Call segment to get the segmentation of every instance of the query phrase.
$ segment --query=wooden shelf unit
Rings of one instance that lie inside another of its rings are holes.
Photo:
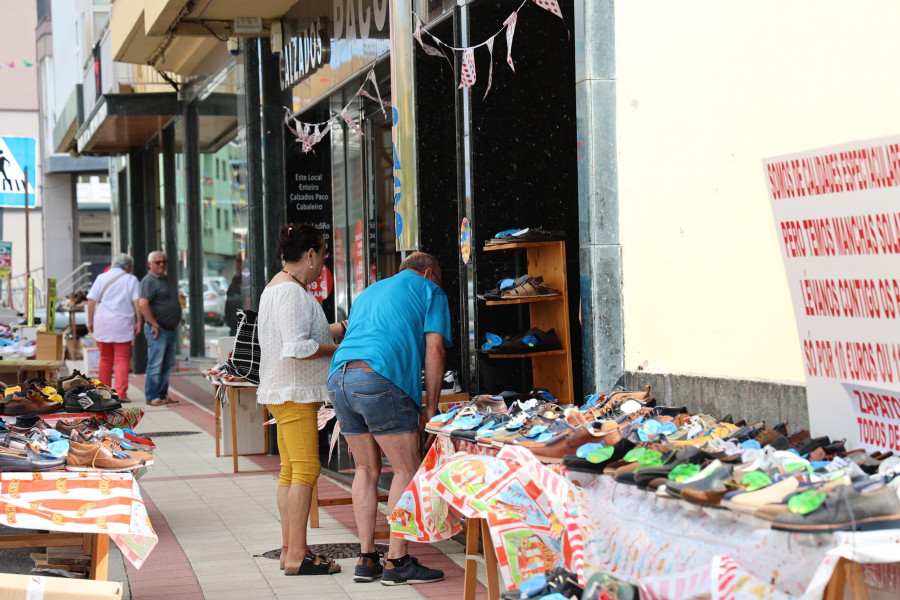
[[[545,388],[556,396],[560,404],[574,404],[574,396],[570,338],[565,241],[548,241],[544,242],[527,242],[487,246],[483,248],[485,252],[525,250],[527,254],[527,273],[533,276],[542,276],[544,284],[560,291],[558,296],[540,296],[536,297],[486,301],[487,306],[527,304],[529,309],[530,327],[548,331],[554,328],[561,344],[560,350],[520,354],[484,354],[492,359],[503,358],[530,358],[532,362],[533,380],[534,387]]]

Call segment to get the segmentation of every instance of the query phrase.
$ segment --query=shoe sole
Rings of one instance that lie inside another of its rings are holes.
[[[445,578],[443,576],[436,579],[420,580],[422,579],[413,579],[398,581],[381,580],[382,585],[391,586],[404,585],[419,584],[423,584],[437,582],[441,581]]]
[[[18,409],[20,410],[14,409],[8,409],[4,412],[2,414],[6,416],[20,416],[35,415],[39,416],[46,415],[53,415],[64,411],[59,409],[49,412],[36,412],[24,410]]]
[[[834,523],[818,525],[786,524],[775,522],[771,523],[771,528],[775,530],[794,532],[814,532],[816,533],[838,531],[853,531],[854,522],[847,521],[842,523]],[[887,515],[855,520],[855,531],[869,531],[900,528],[900,515]]]
[[[353,579],[354,582],[362,583],[371,582],[382,577],[379,573],[379,575],[369,576],[365,576],[355,575]]]
[[[66,465],[65,467],[66,471],[75,472],[99,472],[122,473],[129,472],[139,468],[144,465],[126,468],[116,469],[93,467],[72,466]]]

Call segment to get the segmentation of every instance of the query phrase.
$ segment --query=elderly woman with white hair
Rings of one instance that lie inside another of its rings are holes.
[[[110,269],[97,277],[88,293],[87,314],[87,328],[97,342],[100,351],[99,378],[102,383],[116,390],[120,402],[127,402],[128,384],[132,343],[142,326],[142,319],[139,307],[139,281],[132,273],[134,265],[134,259],[126,254],[118,254],[113,258]],[[112,386],[112,377],[115,365],[115,386]]]

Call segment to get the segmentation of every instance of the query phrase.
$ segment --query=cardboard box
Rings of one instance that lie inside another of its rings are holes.
[[[84,347],[82,353],[83,353],[84,361],[82,373],[90,377],[97,377],[99,372],[100,352],[99,347]]]
[[[63,334],[37,333],[37,338],[35,359],[42,361],[62,361],[64,356],[63,347]]]
[[[0,600],[121,600],[123,593],[123,588],[121,582],[88,580],[22,575],[0,574]]]
[[[82,349],[83,345],[80,339],[65,338],[66,351],[68,360],[83,360],[83,351]]]
[[[463,392],[464,393],[441,395],[439,402],[439,413],[445,413],[454,408],[468,403],[471,399],[467,393]],[[423,393],[423,404],[426,400],[426,397]]]

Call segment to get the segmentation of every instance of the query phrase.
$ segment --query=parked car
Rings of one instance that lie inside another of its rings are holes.
[[[220,292],[216,281],[208,277],[203,277],[203,303],[204,321],[218,326],[224,325],[224,315],[225,295],[224,291]],[[179,293],[183,295],[187,300],[188,294],[188,280],[179,280]],[[186,302],[184,311],[186,322],[189,312],[189,301]]]
[[[217,289],[223,296],[227,295],[228,283],[227,279],[223,276],[208,276],[204,277],[204,281],[210,281],[215,285]]]

